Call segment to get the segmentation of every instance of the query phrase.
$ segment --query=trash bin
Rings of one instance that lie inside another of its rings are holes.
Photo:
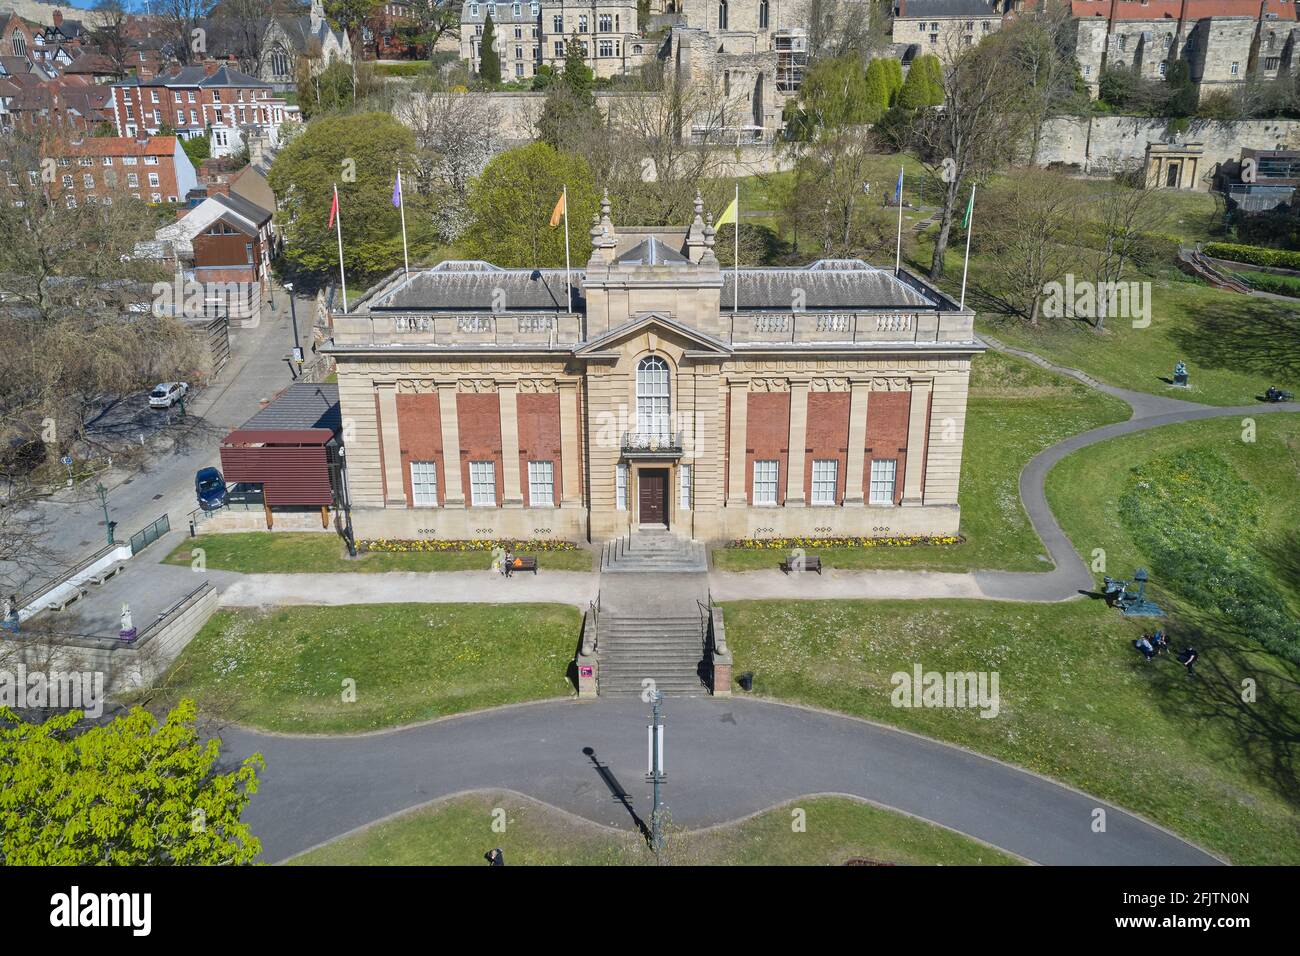
[[[738,681],[742,689],[748,692],[752,690],[753,682],[753,672],[745,672],[739,675]]]

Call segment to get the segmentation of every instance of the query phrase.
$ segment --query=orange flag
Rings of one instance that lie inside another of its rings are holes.
[[[563,216],[568,211],[565,207],[565,196],[562,192],[557,202],[550,218],[549,224],[552,228],[558,226]]]

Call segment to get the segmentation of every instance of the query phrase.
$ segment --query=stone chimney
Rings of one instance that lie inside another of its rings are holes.
[[[56,9],[53,13],[53,24],[55,28],[60,28],[63,21],[63,16],[61,10]]]
[[[213,59],[207,59],[203,61],[204,76],[210,76],[214,75],[220,67],[221,64],[217,61]]]

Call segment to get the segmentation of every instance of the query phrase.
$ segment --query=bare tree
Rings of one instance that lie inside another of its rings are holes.
[[[91,11],[88,17],[90,25],[90,38],[98,52],[113,63],[116,75],[119,79],[126,74],[126,64],[132,48],[127,32],[128,14],[122,0],[100,0]]]
[[[1094,273],[1098,283],[1112,283],[1120,281],[1142,245],[1144,234],[1158,230],[1167,216],[1159,191],[1133,187],[1118,180],[1110,184],[1096,202],[1097,216],[1102,233],[1102,245],[1095,262]],[[1104,328],[1108,297],[1098,296],[1096,329]]]
[[[175,57],[183,64],[202,59],[208,51],[206,32],[201,24],[210,15],[216,0],[159,0],[155,14],[173,44]]]
[[[890,195],[891,181],[872,182],[871,172],[878,157],[869,131],[863,128],[848,128],[819,139],[805,147],[796,164],[794,183],[783,204],[783,218],[797,234],[801,232],[816,241],[819,256],[834,258],[875,258],[893,247],[893,215],[883,207],[883,198]]]
[[[1033,116],[1026,108],[1027,77],[1007,55],[1009,44],[998,43],[996,34],[977,45],[960,47],[951,53],[944,70],[944,99],[938,107],[920,109],[913,120],[910,137],[924,164],[944,184],[940,222],[929,273],[932,278],[941,278],[954,215],[962,206],[969,183],[982,181],[1017,155]]]

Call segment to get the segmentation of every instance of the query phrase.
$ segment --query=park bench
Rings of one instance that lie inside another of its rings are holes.
[[[78,600],[89,592],[87,588],[78,585],[60,597],[52,599],[45,605],[46,610],[55,611],[64,611],[68,605]]]
[[[97,585],[101,585],[114,576],[126,569],[126,562],[122,561],[118,561],[104,568],[89,578],[91,582]]]
[[[815,555],[810,555],[802,557],[802,571],[814,571],[820,576],[822,569],[820,557]],[[794,571],[800,569],[796,566],[800,563],[798,559],[786,559],[780,566],[781,570],[787,575]]]
[[[530,571],[536,575],[538,568],[538,562],[536,557],[532,556],[516,555],[509,563],[507,570],[507,576],[517,573]]]

